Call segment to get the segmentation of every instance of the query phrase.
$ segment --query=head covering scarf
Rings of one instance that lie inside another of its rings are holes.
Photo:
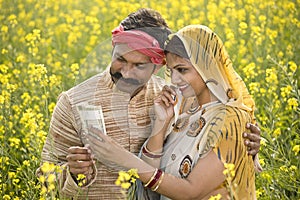
[[[136,29],[128,30],[124,31],[124,29],[122,25],[117,26],[112,32],[112,43],[114,47],[117,43],[121,43],[126,44],[133,50],[136,50],[145,55],[149,57],[150,57],[151,62],[155,64],[165,64],[165,57],[163,49],[161,48],[159,43],[156,39],[145,32],[140,30],[134,30]]]
[[[245,84],[241,78],[234,69],[228,54],[220,38],[211,30],[207,27],[202,25],[190,25],[183,28],[176,33],[170,35],[165,45],[165,51],[181,56],[181,57],[189,59],[194,67],[201,76],[209,89],[217,98],[221,102],[226,105],[240,108],[246,110],[251,113],[253,120],[254,118],[254,112],[255,104],[247,89]],[[166,79],[170,79],[170,74],[166,73]]]

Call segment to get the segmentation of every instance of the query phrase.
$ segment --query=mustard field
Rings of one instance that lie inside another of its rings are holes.
[[[29,199],[55,199],[55,177],[49,176],[42,180],[35,176],[35,172],[41,162],[40,157],[42,149],[49,127],[52,112],[59,94],[92,75],[105,69],[110,60],[111,31],[130,13],[142,7],[148,7],[159,11],[167,21],[171,29],[175,31],[188,24],[203,24],[215,31],[222,39],[235,67],[246,83],[256,102],[256,115],[261,131],[262,138],[259,156],[264,171],[256,174],[256,191],[258,199],[300,199],[300,91],[299,87],[300,83],[300,0],[232,0],[167,0],[163,1],[151,0],[110,1],[106,0],[58,0],[0,0],[0,137],[1,145],[0,170],[0,199],[8,200]],[[46,181],[51,187],[46,188],[42,186]]]

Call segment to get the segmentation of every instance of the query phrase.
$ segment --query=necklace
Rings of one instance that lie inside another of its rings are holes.
[[[180,118],[178,118],[173,127],[173,131],[176,132],[180,132],[186,128],[189,124],[189,120],[191,115],[192,115],[200,110],[202,106],[199,106],[197,102],[196,98],[194,98],[193,103],[192,101],[190,108],[185,112],[187,113],[183,113]],[[181,113],[184,107],[185,106],[186,106],[187,101],[184,101],[183,104],[182,108],[180,109],[180,113]]]
[[[175,123],[173,127],[173,131],[176,132],[181,132],[187,129],[186,133],[188,136],[195,137],[198,135],[206,124],[206,120],[203,114],[206,113],[207,109],[216,105],[220,103],[219,101],[213,101],[215,102],[210,102],[206,104],[199,106],[191,106],[194,104],[192,103],[190,108],[184,113],[180,115],[178,119]],[[191,123],[190,119],[192,119]]]

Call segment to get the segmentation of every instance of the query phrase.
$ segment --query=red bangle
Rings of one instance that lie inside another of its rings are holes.
[[[150,158],[161,158],[163,154],[162,153],[158,154],[155,154],[149,151],[146,147],[146,145],[144,145],[142,149],[142,153],[146,156]]]
[[[164,172],[160,169],[158,169],[153,179],[147,186],[148,188],[152,188],[158,181],[163,173]]]

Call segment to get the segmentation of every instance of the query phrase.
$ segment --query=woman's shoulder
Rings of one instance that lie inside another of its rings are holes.
[[[225,105],[224,104],[222,105],[217,106],[214,110],[215,115],[219,117],[222,116],[227,118],[230,117],[246,117],[250,116],[248,112],[247,111],[236,107]]]

